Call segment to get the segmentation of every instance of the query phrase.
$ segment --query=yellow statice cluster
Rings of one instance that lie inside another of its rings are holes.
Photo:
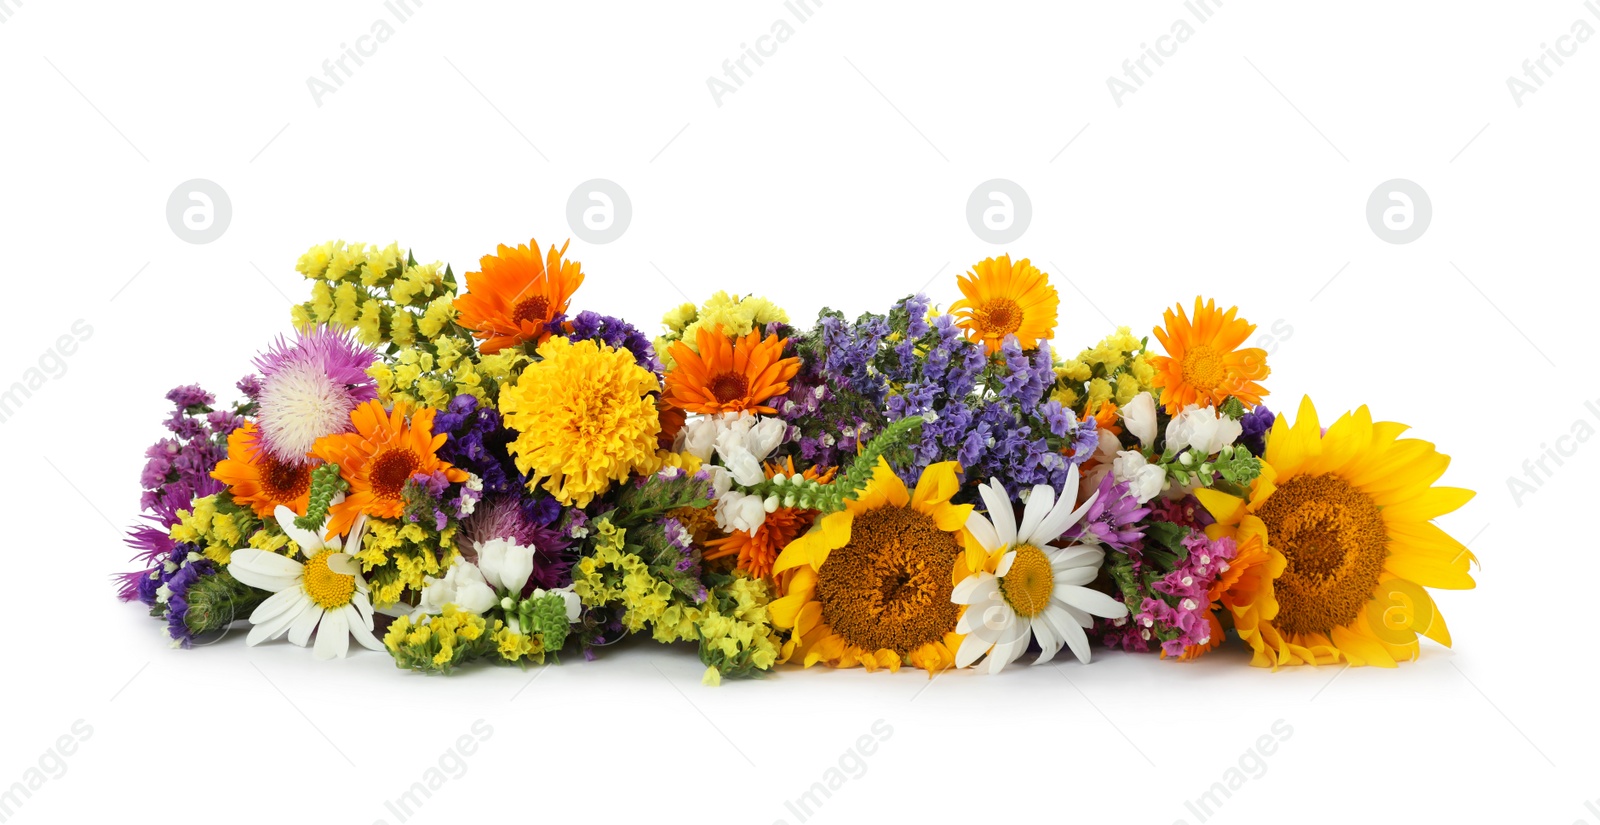
[[[517,634],[498,619],[491,621],[460,609],[455,605],[446,605],[440,614],[413,619],[405,615],[392,623],[383,641],[399,668],[430,672],[445,673],[466,662],[481,658],[494,657],[505,664],[527,660],[542,665],[545,651],[539,638]]]
[[[529,359],[520,349],[507,349],[493,355],[479,356],[469,343],[453,338],[440,338],[429,347],[420,345],[407,347],[394,354],[392,363],[389,359],[377,360],[367,371],[374,378],[380,400],[387,406],[400,402],[442,409],[457,395],[466,394],[477,398],[484,406],[493,406],[498,398],[500,386],[510,381]]]
[[[455,324],[455,277],[448,267],[439,263],[419,264],[395,244],[384,247],[331,241],[312,248],[298,261],[296,269],[313,282],[311,300],[292,308],[292,319],[297,328],[324,323],[354,329],[360,341],[373,347],[390,344],[405,347],[449,337],[470,340],[467,332]]]
[[[594,524],[592,553],[581,559],[575,567],[573,587],[583,604],[593,607],[611,605],[623,608],[622,623],[629,632],[638,632],[649,626],[653,637],[660,642],[698,639],[696,625],[703,612],[693,604],[685,604],[670,584],[655,577],[641,557],[625,549],[625,530],[615,527],[608,518],[601,518]]]
[[[453,551],[446,554],[446,561],[442,564],[432,546],[432,534],[417,524],[369,517],[360,551],[355,555],[368,579],[374,606],[381,607],[398,603],[408,590],[420,593],[425,585],[424,578],[440,576],[455,555]],[[437,538],[439,546],[453,549],[456,524],[450,524]]]
[[[1051,397],[1081,416],[1098,415],[1125,404],[1140,392],[1151,390],[1155,372],[1144,342],[1134,336],[1128,327],[1119,327],[1116,333],[1108,336],[1096,345],[1079,353],[1076,358],[1057,362],[1055,369],[1057,381]]]
[[[281,531],[263,529],[263,523],[249,508],[236,506],[222,494],[195,499],[189,509],[177,511],[179,521],[170,528],[169,535],[174,542],[199,546],[205,557],[219,564],[230,563],[232,551],[244,546],[275,552],[282,552],[287,548],[290,555],[298,550]]]
[[[708,684],[718,684],[724,675],[745,676],[771,669],[777,661],[781,640],[772,626],[768,608],[772,595],[766,580],[737,575],[725,582],[714,582],[706,610],[698,625],[701,660],[708,666],[702,681]]]
[[[754,296],[736,297],[720,290],[701,306],[686,302],[667,313],[662,320],[667,332],[655,341],[655,349],[669,370],[673,366],[668,355],[671,343],[680,340],[698,353],[697,333],[700,328],[720,329],[727,335],[742,336],[761,326],[771,323],[789,323],[789,317],[783,309],[766,298]]]

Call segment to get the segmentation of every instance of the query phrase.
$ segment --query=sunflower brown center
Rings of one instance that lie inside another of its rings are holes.
[[[1007,602],[1020,617],[1031,617],[1037,615],[1049,605],[1054,590],[1054,578],[1049,560],[1042,551],[1030,544],[1017,547],[1010,569],[1000,582],[1001,591]]]
[[[284,462],[269,454],[262,453],[259,468],[261,484],[267,495],[273,502],[287,504],[294,501],[309,490],[311,468],[306,464]]]
[[[513,312],[513,319],[519,322],[526,321],[538,324],[549,319],[550,300],[544,295],[536,295],[522,300],[515,305]]]
[[[1010,298],[996,298],[984,302],[973,314],[974,320],[979,330],[983,335],[1000,337],[1017,332],[1022,325],[1023,313],[1019,304]]]
[[[960,549],[952,535],[939,529],[931,517],[906,507],[883,506],[854,516],[849,543],[831,552],[819,571],[816,591],[825,622],[846,642],[870,652],[885,649],[906,655],[954,630],[959,610],[951,600],[953,564]]]
[[[1181,364],[1183,376],[1187,383],[1199,389],[1207,391],[1213,390],[1223,382],[1226,372],[1222,355],[1212,346],[1205,344],[1195,344],[1186,351]]]
[[[374,460],[369,476],[372,493],[380,499],[399,500],[406,481],[416,472],[420,462],[416,454],[408,449],[386,450]]]
[[[336,609],[342,607],[350,602],[355,589],[354,577],[332,571],[328,565],[329,558],[336,551],[324,550],[314,555],[303,567],[303,588],[312,602],[325,609]]]
[[[1354,621],[1374,596],[1387,553],[1387,534],[1379,509],[1369,496],[1334,474],[1296,477],[1278,486],[1257,513],[1268,528],[1268,540],[1284,554],[1288,565],[1273,586],[1280,609],[1274,623],[1288,633],[1325,633]]]
[[[750,387],[748,378],[742,374],[730,371],[720,373],[713,377],[709,383],[708,387],[719,403],[728,403],[745,397]]]

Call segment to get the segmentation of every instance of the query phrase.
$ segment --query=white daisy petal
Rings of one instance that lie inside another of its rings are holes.
[[[1098,569],[1094,567],[1076,567],[1058,572],[1053,572],[1055,586],[1067,585],[1082,586],[1093,582],[1098,576]]]
[[[299,527],[295,524],[296,514],[288,507],[279,504],[274,513],[280,527],[303,552],[308,557],[323,548],[323,542],[319,535]]]
[[[348,625],[350,634],[364,647],[371,650],[380,651],[384,650],[384,646],[372,633],[370,616],[364,619],[356,609],[350,605],[347,605],[340,610],[345,613],[345,618]]]
[[[1086,502],[1074,510],[1072,506],[1077,496],[1077,466],[1073,465],[1069,473],[1069,481],[1053,508],[1035,532],[1036,544],[1048,543],[1057,539],[1070,527],[1077,523],[1092,505],[1099,494],[1097,490]]]
[[[981,591],[986,592],[988,588],[983,586],[987,584],[992,587],[994,583],[995,576],[985,571],[981,571],[964,579],[953,588],[951,599],[955,604],[973,604],[976,600],[972,597]]]
[[[288,629],[288,640],[297,646],[305,647],[310,640],[313,631],[324,614],[324,609],[319,606],[309,610],[303,611]]]
[[[341,553],[334,553],[327,558],[327,565],[331,572],[354,577],[359,576],[361,572],[359,563],[349,554]]]
[[[991,479],[990,485],[979,485],[979,493],[985,504],[989,519],[996,531],[1000,545],[1010,546],[1015,544],[1017,540],[1016,524],[1011,502],[1007,496],[1003,487],[997,479]]]
[[[986,551],[992,552],[1001,546],[1001,542],[994,526],[986,517],[974,510],[970,515],[966,525],[967,529]]]
[[[1064,549],[1049,548],[1046,552],[1050,559],[1053,572],[1058,572],[1078,567],[1093,567],[1098,568],[1104,560],[1104,552],[1097,547],[1088,545],[1074,545]]]
[[[1066,644],[1080,662],[1087,664],[1091,658],[1091,652],[1089,642],[1083,628],[1074,623],[1065,621],[1056,621],[1052,617],[1052,627],[1062,635]]]
[[[964,668],[969,666],[991,648],[990,644],[981,640],[974,636],[969,635],[962,642],[956,654],[955,663],[956,668]]]
[[[344,658],[348,649],[350,636],[348,622],[343,611],[332,611],[325,614],[318,630],[314,650],[315,659]]]
[[[1083,628],[1090,628],[1094,626],[1095,618],[1088,613],[1078,608],[1058,600],[1053,600],[1052,605],[1065,611],[1069,618]]]
[[[1008,574],[1017,554],[1015,550],[1011,550],[1004,554],[999,561],[996,568],[995,575],[1002,578]]]
[[[229,566],[231,571],[240,570],[265,576],[282,577],[298,577],[303,572],[303,565],[299,562],[277,554],[253,548],[241,548],[232,552]]]
[[[1127,615],[1128,611],[1125,604],[1099,591],[1080,586],[1057,584],[1053,596],[1068,604],[1094,615],[1106,618],[1119,618]]]
[[[1054,490],[1048,485],[1040,484],[1034,486],[1025,506],[1022,523],[1018,530],[1018,543],[1038,545],[1048,541],[1037,536],[1038,529],[1052,509],[1054,502]]]
[[[373,608],[368,598],[365,594],[365,588],[360,588],[357,593],[352,595],[351,603],[356,607],[366,626],[370,628],[373,623]],[[360,583],[362,579],[358,578],[356,582]]]
[[[249,621],[254,625],[261,624],[266,622],[301,602],[304,598],[303,591],[298,588],[280,590],[256,607],[249,617]]]
[[[301,597],[296,604],[282,613],[263,623],[253,626],[246,639],[247,646],[253,646],[261,642],[277,638],[285,633],[304,611],[315,609],[315,605],[300,593]]]
[[[1052,624],[1048,618],[1048,613],[1055,608],[1047,608],[1046,611],[1032,620],[1031,631],[1040,644],[1041,652],[1032,664],[1037,665],[1044,664],[1052,660],[1063,644],[1063,640],[1059,632],[1055,631]]]

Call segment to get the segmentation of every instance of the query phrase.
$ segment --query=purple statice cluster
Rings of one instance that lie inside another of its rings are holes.
[[[410,478],[402,490],[404,505],[404,518],[409,522],[431,527],[434,532],[442,532],[452,520],[461,520],[471,515],[483,497],[483,484],[477,476],[469,475],[468,480],[460,484],[451,483],[442,470],[429,473],[417,473]]]
[[[881,430],[888,420],[882,409],[889,385],[874,364],[891,332],[888,318],[867,313],[851,324],[840,312],[824,309],[813,331],[792,339],[785,356],[800,356],[803,368],[790,382],[789,392],[768,402],[791,427],[786,440],[793,442],[801,460],[817,466],[843,466],[856,455],[860,446]]]
[[[1128,483],[1115,481],[1112,475],[1108,474],[1101,479],[1095,499],[1081,519],[1067,531],[1063,540],[1087,543],[1098,543],[1116,551],[1135,555],[1144,538],[1143,520],[1152,512],[1150,508],[1139,504]]]
[[[197,559],[179,567],[161,586],[159,597],[166,604],[167,636],[176,645],[186,649],[192,646],[193,636],[187,622],[189,609],[188,596],[190,587],[204,576],[214,574],[218,567],[210,559]]]
[[[504,426],[500,413],[492,406],[482,406],[474,396],[463,394],[454,397],[434,418],[434,433],[450,436],[437,452],[441,459],[480,478],[486,494],[515,494],[524,489],[525,477],[516,467],[507,447],[517,434]]]
[[[636,363],[659,375],[663,372],[663,366],[657,356],[651,341],[632,325],[615,317],[601,315],[592,311],[583,311],[567,322],[570,329],[566,337],[573,341],[590,340],[605,344],[615,349],[626,349],[633,355]]]
[[[1236,553],[1236,546],[1231,538],[1209,539],[1201,532],[1191,532],[1181,541],[1187,551],[1174,568],[1163,575],[1148,577],[1148,592],[1132,617],[1105,624],[1103,637],[1108,645],[1132,651],[1144,652],[1157,645],[1165,656],[1179,656],[1189,647],[1210,644],[1218,628],[1211,615],[1212,604],[1210,590],[1219,577],[1226,572]]]
[[[1264,405],[1258,405],[1243,416],[1240,420],[1243,430],[1239,440],[1253,456],[1260,457],[1264,455],[1266,438],[1275,421],[1275,414]]]
[[[215,396],[196,385],[175,387],[165,395],[174,407],[163,424],[172,435],[155,442],[145,452],[146,462],[141,472],[141,507],[146,510],[170,512],[186,506],[195,499],[220,492],[225,486],[211,477],[211,472],[226,455],[226,439],[231,432],[244,423],[242,406],[229,410],[214,409]]]
[[[661,529],[669,557],[677,559],[671,564],[674,571],[685,576],[698,591],[691,595],[696,603],[703,603],[707,597],[707,591],[701,579],[701,553],[695,545],[692,534],[679,519],[672,517],[664,517],[658,523]]]

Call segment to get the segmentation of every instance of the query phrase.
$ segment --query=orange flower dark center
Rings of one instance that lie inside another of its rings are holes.
[[[294,501],[309,490],[311,468],[304,464],[284,462],[269,454],[262,453],[260,457],[259,470],[262,488],[272,502],[286,504]]]
[[[1016,332],[1020,329],[1023,319],[1023,311],[1017,302],[1008,298],[997,298],[986,301],[972,315],[980,332],[986,336],[1002,337]]]
[[[538,324],[549,320],[550,301],[545,295],[536,295],[519,301],[513,309],[513,319],[519,322],[526,321]]]
[[[374,496],[382,499],[397,500],[401,497],[402,490],[406,482],[417,470],[420,462],[416,454],[407,448],[385,451],[374,460],[369,476],[371,489]]]
[[[749,379],[742,374],[730,371],[720,373],[712,378],[708,387],[719,403],[728,403],[745,398],[750,388]]]
[[[1288,633],[1325,633],[1354,621],[1374,596],[1387,554],[1387,533],[1378,507],[1369,496],[1337,475],[1298,476],[1278,486],[1257,512],[1268,528],[1268,541],[1287,557],[1287,566],[1273,587],[1280,608],[1274,623]]]
[[[906,655],[954,630],[959,609],[951,600],[953,564],[960,548],[952,535],[939,529],[932,518],[909,507],[886,506],[858,514],[853,519],[850,542],[831,552],[819,571],[816,593],[825,619],[832,630],[848,642],[871,653],[884,648]]]

